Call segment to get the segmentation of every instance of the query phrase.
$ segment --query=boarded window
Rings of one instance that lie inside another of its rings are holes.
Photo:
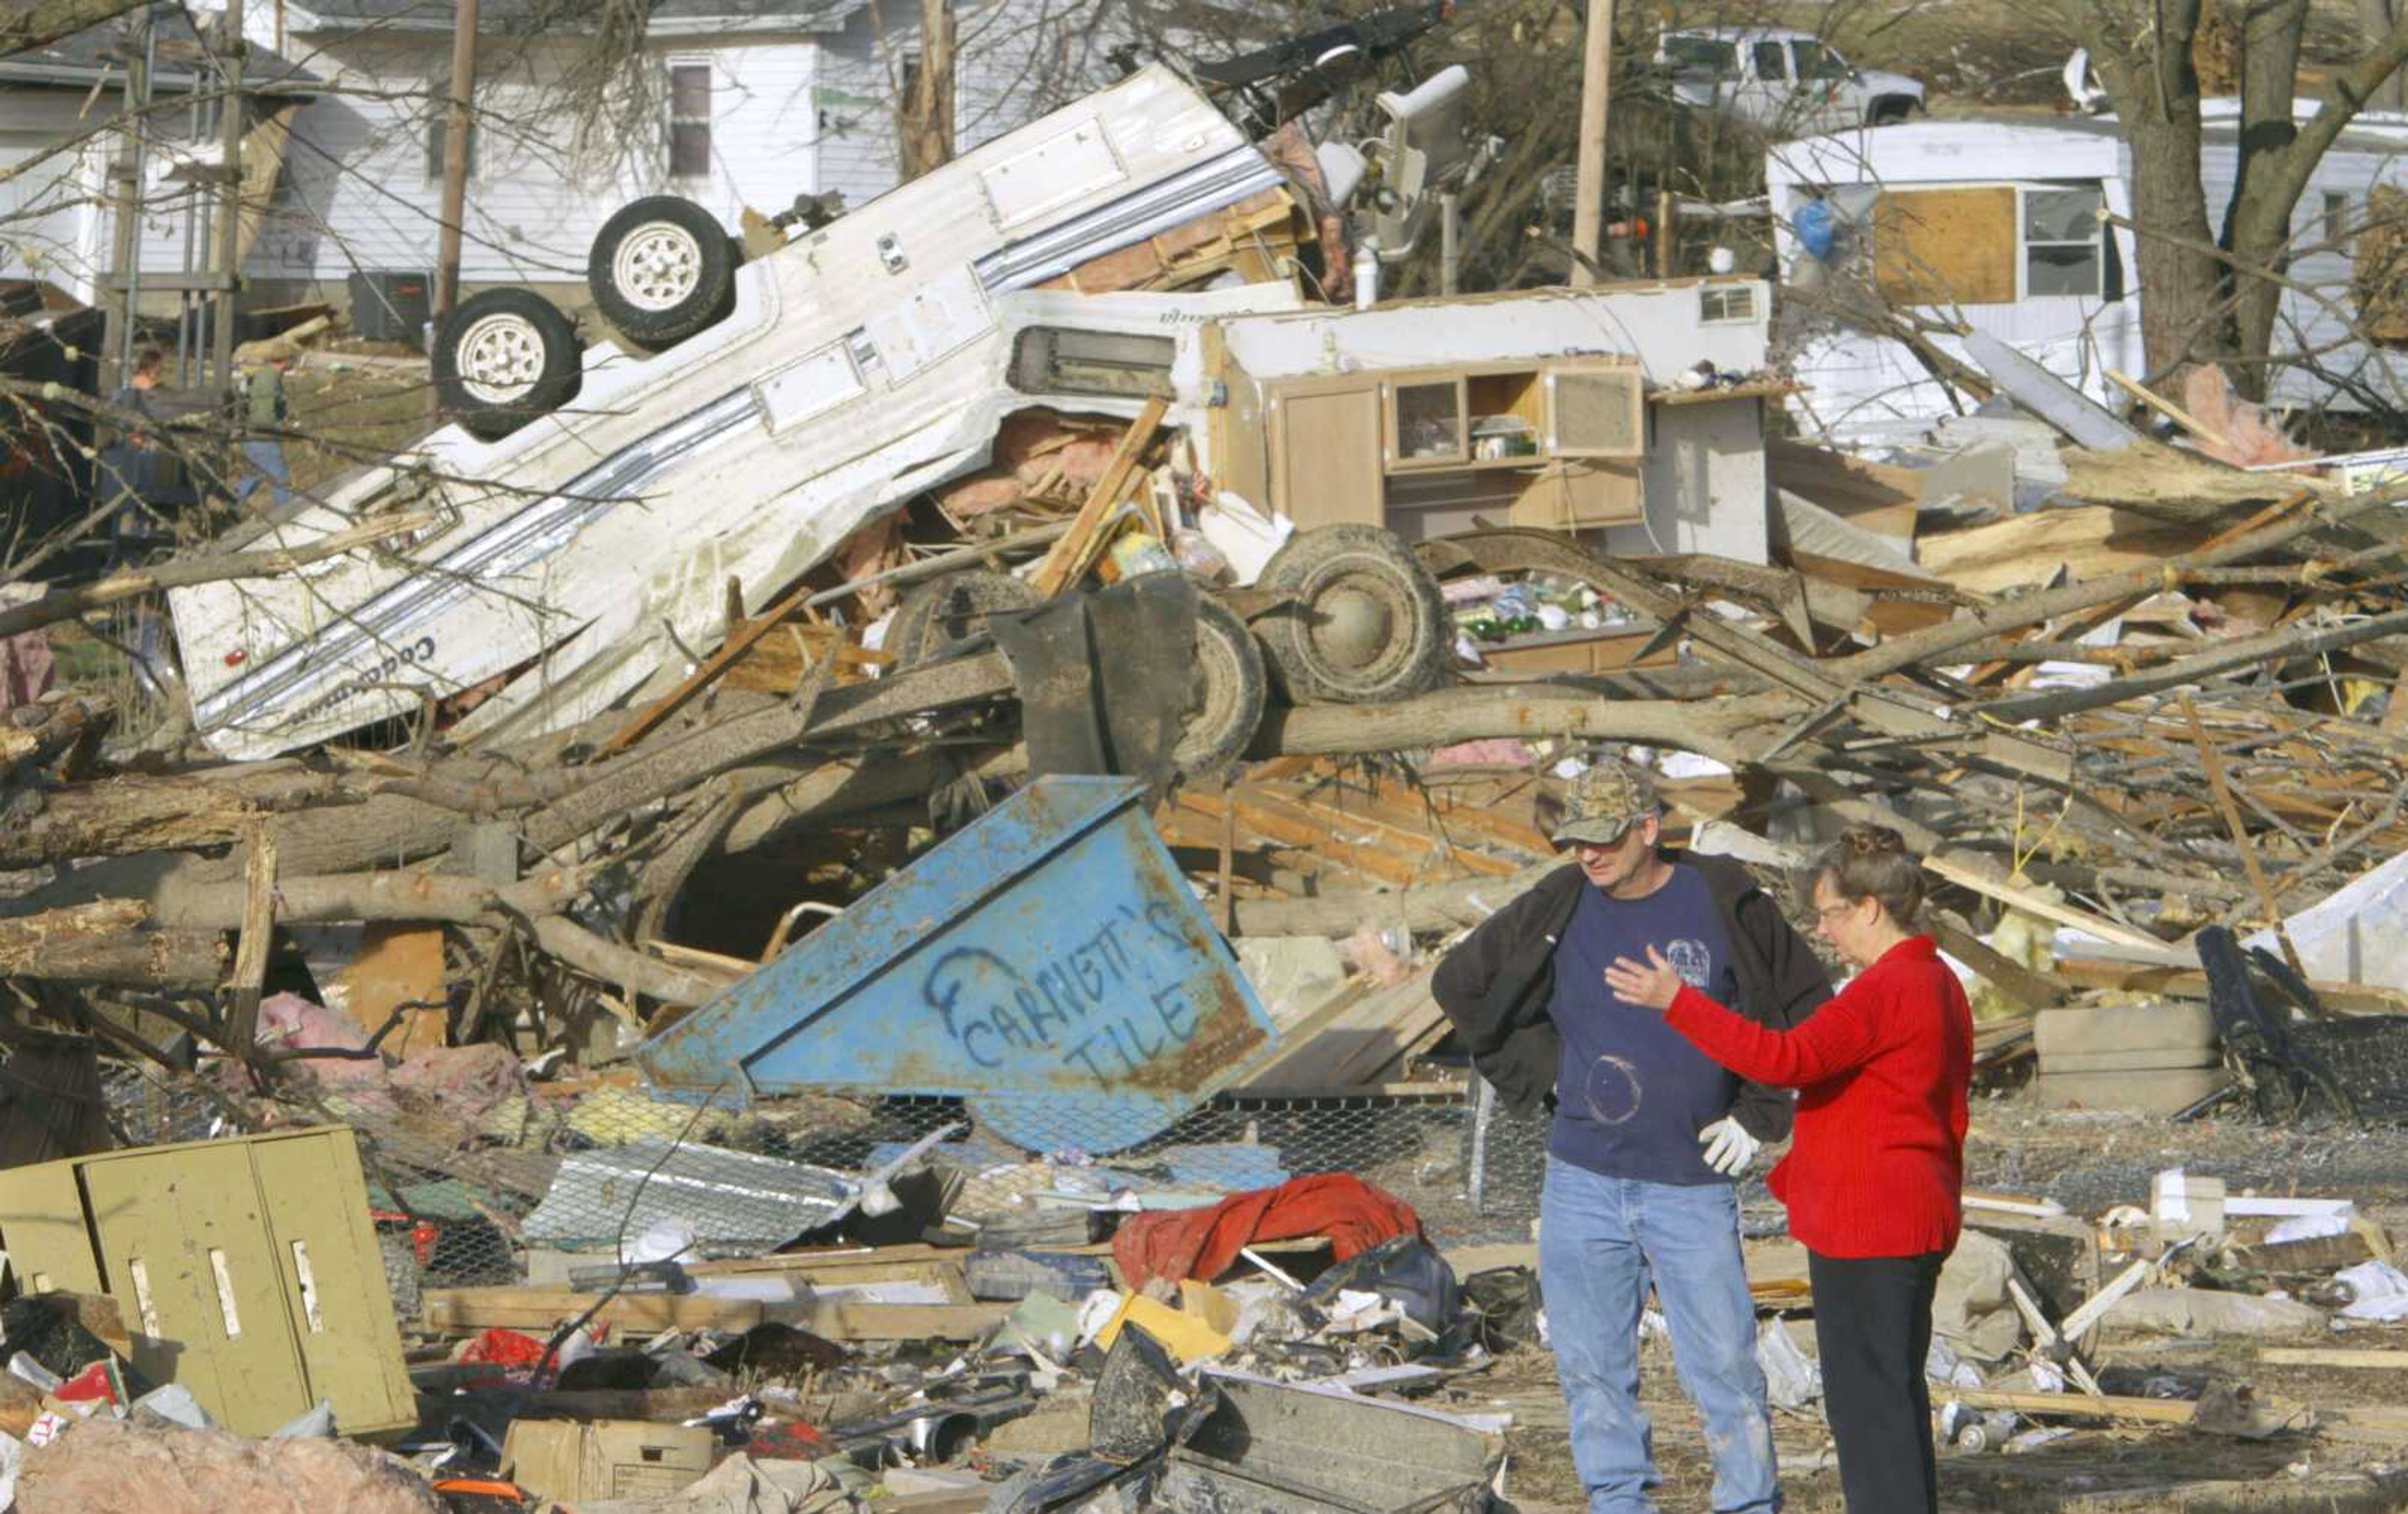
[[[1893,302],[1911,305],[2007,304],[2017,299],[2017,192],[2011,186],[1883,192],[1875,207],[1873,235],[1875,283],[1883,296]]]
[[[710,173],[711,71],[708,64],[674,65],[670,70],[669,173],[676,178],[706,177]]]
[[[2092,187],[2028,190],[2024,192],[2024,227],[2027,295],[2037,296],[2099,296],[2103,289],[2102,223],[2098,216],[2102,204],[2101,191]]]

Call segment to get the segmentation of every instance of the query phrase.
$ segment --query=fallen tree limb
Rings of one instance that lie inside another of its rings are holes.
[[[1317,705],[1272,710],[1267,715],[1251,750],[1253,756],[1359,754],[1436,746],[1485,738],[1570,736],[1675,747],[1740,767],[1752,750],[1741,733],[1799,711],[1798,701],[1774,694],[1723,701],[1710,709],[1681,700],[1609,700],[1551,685],[1530,685],[1450,689],[1386,705]]]
[[[89,584],[52,592],[21,605],[0,610],[0,637],[6,637],[163,590],[237,579],[277,576],[379,541],[413,531],[434,523],[438,518],[431,512],[414,512],[378,519],[334,533],[306,546],[170,560],[152,568],[119,570]]]
[[[2011,724],[2029,719],[2052,719],[2168,690],[2252,664],[2282,659],[2308,657],[2408,630],[2408,609],[2341,626],[2300,626],[2260,636],[2235,640],[2151,670],[2085,688],[2052,689],[1993,700],[1979,707],[1984,714]]]
[[[0,976],[162,988],[215,988],[225,972],[228,957],[222,933],[215,931],[159,931],[139,930],[149,911],[139,901],[109,901],[27,919],[0,920]]]

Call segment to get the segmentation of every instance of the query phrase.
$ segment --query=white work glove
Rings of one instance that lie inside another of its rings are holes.
[[[1705,1127],[1699,1133],[1698,1140],[1704,1147],[1703,1160],[1710,1168],[1718,1174],[1734,1178],[1745,1173],[1761,1146],[1761,1142],[1742,1128],[1734,1117],[1727,1117]]]

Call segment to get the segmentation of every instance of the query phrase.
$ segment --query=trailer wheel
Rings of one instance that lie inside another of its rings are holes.
[[[882,649],[893,656],[898,667],[909,667],[928,661],[951,646],[982,632],[988,613],[1031,609],[1040,601],[1036,590],[1021,579],[995,570],[964,570],[914,587],[904,595],[883,638]]]
[[[733,306],[735,271],[740,261],[736,245],[710,210],[690,200],[671,195],[640,197],[611,215],[597,234],[589,255],[588,286],[597,310],[624,336],[647,348],[661,349],[681,341],[724,318]]]
[[[1435,686],[1446,670],[1450,621],[1436,581],[1399,539],[1384,529],[1362,525],[1338,525],[1297,533],[1273,555],[1257,580],[1257,587],[1293,596],[1293,602],[1255,620],[1255,630],[1291,701],[1373,702],[1412,696]]]
[[[432,358],[432,371],[440,405],[468,431],[485,440],[495,440],[574,399],[581,388],[581,352],[574,322],[548,300],[527,289],[489,289],[460,302],[443,323]]]
[[[1190,699],[1172,762],[1182,776],[1196,777],[1216,773],[1237,760],[1252,740],[1261,721],[1267,700],[1267,678],[1263,656],[1243,621],[1226,604],[1206,595],[1197,600],[1196,666]]]

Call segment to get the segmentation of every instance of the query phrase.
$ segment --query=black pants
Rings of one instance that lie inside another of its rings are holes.
[[[1835,1443],[1848,1514],[1936,1514],[1938,1507],[1929,1396],[1924,1369],[1930,1341],[1932,1303],[1944,1254],[1877,1258],[1833,1258],[1809,1252],[1809,1263],[1827,1419]]]

